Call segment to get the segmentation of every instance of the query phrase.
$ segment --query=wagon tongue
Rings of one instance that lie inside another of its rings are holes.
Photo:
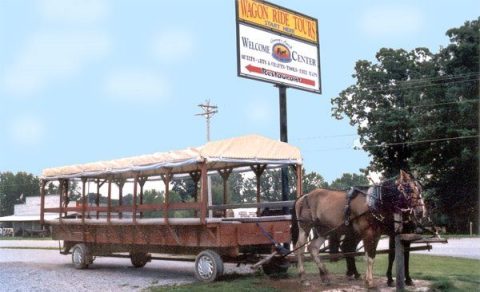
[[[280,244],[276,244],[275,247],[276,252],[283,256],[285,256],[289,254],[290,252],[290,250],[289,250],[282,245]]]
[[[276,241],[275,240],[257,221],[256,223],[257,227],[259,228],[263,235],[269,239],[275,247],[276,252],[281,255],[284,256],[288,255],[291,252],[281,244]]]

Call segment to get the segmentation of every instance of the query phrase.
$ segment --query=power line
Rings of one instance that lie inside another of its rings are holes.
[[[410,106],[405,106],[405,108],[412,108],[429,107],[446,105],[458,104],[467,103],[475,103],[480,101],[479,99],[466,99],[468,100],[464,100],[449,102],[435,103],[418,105]]]
[[[406,86],[401,89],[405,89],[421,87],[438,86],[450,83],[453,83],[469,81],[476,81],[479,79],[475,78],[480,76],[480,72],[471,72],[462,74],[450,75],[431,77],[396,81],[396,84],[378,85],[380,84],[362,84],[361,86],[369,89],[373,92],[379,92],[393,90],[396,88],[382,89],[383,86],[388,87],[398,87],[407,84],[411,86]],[[437,81],[444,81],[446,82],[435,84],[419,84],[421,83],[434,82]],[[465,80],[455,80],[465,77]]]
[[[298,138],[290,139],[293,141],[303,141],[312,140],[323,139],[336,138],[347,137],[358,136],[358,134],[339,134],[335,135],[314,136]]]
[[[365,146],[359,147],[336,147],[320,149],[310,149],[302,150],[302,153],[315,152],[323,152],[343,150],[364,150],[364,148],[387,147],[392,146],[405,145],[409,145],[427,143],[432,143],[449,141],[454,140],[459,140],[475,138],[479,138],[480,135],[473,135],[469,136],[462,136],[446,138],[441,138],[431,139],[412,141],[401,142],[391,143],[382,143],[374,145]]]
[[[477,82],[480,80],[477,78],[471,78],[476,76],[472,76],[464,80],[453,80],[449,81],[447,80],[441,83],[427,84],[415,84],[407,85],[403,86],[402,83],[408,83],[410,81],[403,81],[399,84],[394,84],[386,85],[386,87],[390,87],[385,89],[381,89],[380,90],[381,86],[371,87],[365,86],[368,90],[369,88],[369,93],[386,93],[391,92],[397,90],[409,90],[423,88],[436,87],[443,86],[447,84],[458,84],[470,82],[474,81]]]
[[[403,106],[396,107],[396,109],[419,108],[426,107],[431,107],[449,105],[457,104],[470,103],[476,103],[480,102],[480,99],[466,99],[468,100],[464,100],[449,102],[433,103],[429,103],[420,105],[406,106],[401,107]],[[358,134],[352,134],[346,134],[328,135],[316,136],[300,137],[292,139],[290,140],[295,141],[305,141],[314,140],[327,139],[334,138],[351,137],[358,136]]]
[[[469,136],[463,136],[444,138],[428,139],[424,140],[410,141],[403,142],[387,143],[382,143],[374,145],[368,145],[362,146],[362,148],[366,148],[385,147],[403,145],[410,145],[426,143],[441,142],[445,141],[458,140],[475,138],[479,138],[480,136],[480,135],[471,135]],[[360,148],[358,147],[358,149],[362,149]]]

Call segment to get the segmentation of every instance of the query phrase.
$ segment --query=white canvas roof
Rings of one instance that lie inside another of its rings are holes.
[[[45,169],[42,174],[44,179],[52,179],[72,177],[91,176],[100,176],[108,174],[116,174],[134,172],[140,172],[144,174],[160,174],[164,170],[169,170],[179,173],[184,173],[200,169],[199,163],[206,162],[209,168],[219,168],[232,167],[255,163],[270,164],[302,164],[302,158],[298,148],[283,142],[278,141],[257,135],[250,135],[223,140],[213,141],[199,147],[192,147],[182,150],[151,154],[113,160]]]

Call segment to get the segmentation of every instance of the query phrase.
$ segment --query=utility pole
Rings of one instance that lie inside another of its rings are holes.
[[[210,121],[211,117],[217,113],[218,113],[218,107],[214,105],[210,105],[210,100],[206,100],[204,104],[200,104],[198,105],[202,110],[203,112],[195,115],[200,116],[204,116],[206,119],[206,123],[207,133],[206,131],[207,142],[211,141],[210,140]]]
[[[198,116],[204,116],[206,120],[206,134],[207,142],[211,141],[210,140],[210,120],[217,112],[218,114],[218,107],[210,104],[210,100],[208,99],[202,104],[197,105],[202,109],[203,113],[195,114]],[[211,177],[209,176],[208,176],[207,184],[208,190],[208,206],[212,205],[211,181]],[[213,211],[209,209],[209,218],[213,217]]]

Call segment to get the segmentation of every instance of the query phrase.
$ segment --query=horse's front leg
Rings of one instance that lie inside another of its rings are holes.
[[[366,286],[369,288],[373,288],[374,286],[373,275],[373,267],[376,253],[376,249],[378,241],[381,235],[377,235],[371,234],[370,235],[364,236],[363,241],[366,257],[366,263],[367,265],[365,279]]]
[[[404,255],[405,274],[405,284],[408,286],[414,286],[413,280],[411,278],[409,274],[409,255],[410,251],[409,250],[410,246],[410,242],[408,241],[404,241],[403,243],[405,248]]]
[[[320,276],[322,280],[322,282],[329,284],[330,280],[328,276],[328,271],[324,263],[320,261],[319,252],[320,248],[325,241],[325,237],[320,236],[319,237],[315,239],[309,244],[308,249],[318,268],[320,273]]]
[[[356,251],[356,248],[361,238],[355,236],[355,234],[353,230],[349,230],[345,235],[345,237],[341,245],[341,249],[343,253],[354,252]],[[359,279],[360,275],[357,270],[355,262],[355,258],[352,256],[348,256],[345,258],[347,266],[347,270],[346,275],[348,279],[354,279],[352,278]]]
[[[386,274],[387,278],[387,284],[389,287],[393,287],[394,286],[394,282],[392,276],[392,270],[393,264],[395,257],[395,243],[394,236],[389,236],[389,243],[388,262],[388,266]]]

